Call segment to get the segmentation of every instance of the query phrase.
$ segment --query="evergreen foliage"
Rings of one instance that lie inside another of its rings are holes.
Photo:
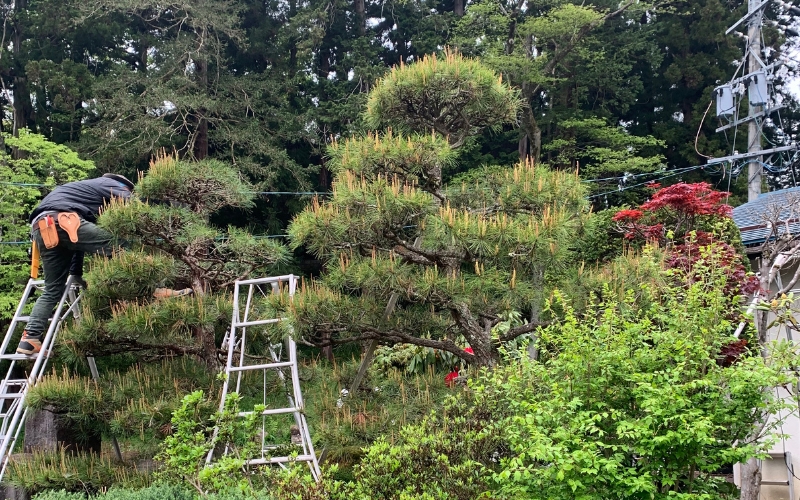
[[[62,490],[87,492],[92,493],[105,490],[116,484],[124,484],[134,489],[143,488],[152,482],[149,474],[124,465],[116,464],[110,459],[92,454],[74,455],[62,450],[62,452],[52,454],[37,453],[30,456],[11,461],[8,466],[8,483],[22,489],[30,495],[49,490],[57,491]],[[58,498],[59,493],[47,493],[43,495],[52,495]]]
[[[186,392],[201,390],[213,391],[220,363],[219,343],[230,325],[232,304],[226,288],[232,281],[250,276],[252,272],[269,272],[269,267],[288,258],[286,249],[274,241],[256,238],[244,230],[231,228],[225,237],[208,220],[223,207],[247,207],[253,196],[251,186],[243,181],[235,169],[212,160],[196,163],[160,155],[129,201],[107,205],[97,222],[131,245],[110,259],[95,258],[86,277],[88,285],[81,303],[81,320],[65,327],[58,340],[59,361],[72,369],[46,377],[30,390],[27,403],[33,408],[46,408],[71,423],[77,435],[109,435],[146,440],[168,435],[171,415]],[[85,377],[82,359],[94,355],[103,370],[99,384]],[[160,299],[153,297],[156,288],[193,288],[193,295]]]
[[[576,175],[546,169],[527,161],[512,168],[487,167],[444,185],[442,171],[451,157],[450,146],[435,136],[402,136],[389,132],[333,144],[331,164],[336,176],[331,200],[316,202],[295,218],[288,231],[295,247],[302,245],[327,262],[325,278],[304,290],[291,304],[278,297],[274,306],[294,318],[296,336],[315,345],[336,344],[374,338],[386,343],[404,342],[445,350],[467,361],[490,365],[497,360],[497,347],[535,329],[547,274],[568,264],[571,256],[570,240],[586,215],[584,192]],[[512,119],[517,95],[479,63],[451,54],[442,60],[430,59],[396,69],[373,88],[368,113],[410,127],[432,127],[455,146],[478,131],[478,125],[499,125]],[[399,106],[386,95],[424,96],[433,102],[445,102],[455,97],[466,111],[449,125],[433,125],[413,102]],[[534,321],[511,329],[496,339],[491,330],[508,310],[530,310]],[[383,311],[393,294],[400,298],[395,312],[388,317]],[[499,93],[506,106],[485,116],[480,114],[497,105]],[[473,349],[474,354],[463,351],[461,336]]]
[[[378,82],[369,95],[365,115],[366,125],[374,129],[395,127],[402,131],[433,131],[448,139],[454,147],[461,146],[467,137],[476,135],[484,129],[499,129],[504,123],[515,122],[520,104],[517,90],[512,90],[502,78],[477,60],[466,58],[457,53],[446,51],[441,60],[434,55],[425,57],[420,61],[405,68],[402,62]]]
[[[169,426],[173,411],[177,409],[184,395],[188,392],[200,389],[212,390],[215,386],[214,374],[209,374],[204,366],[185,358],[175,359],[130,366],[130,368],[104,371],[101,379],[97,382],[67,371],[57,372],[44,377],[30,392],[26,403],[33,409],[47,409],[69,422],[77,435],[95,435],[101,433],[122,438],[135,438],[145,443],[154,439],[158,442],[169,432]],[[155,451],[153,442],[142,451]]]

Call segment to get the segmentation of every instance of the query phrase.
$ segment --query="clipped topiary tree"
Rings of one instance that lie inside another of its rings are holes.
[[[232,167],[213,160],[187,164],[169,156],[162,156],[152,163],[148,175],[139,181],[133,198],[127,202],[111,204],[97,220],[100,225],[140,250],[126,251],[119,258],[97,263],[87,278],[90,286],[87,292],[83,320],[64,336],[75,353],[100,355],[122,353],[139,353],[150,358],[188,354],[199,358],[212,369],[219,366],[216,338],[228,324],[228,300],[224,292],[236,280],[256,273],[265,274],[272,265],[287,260],[287,248],[273,240],[256,237],[243,230],[232,227],[219,229],[208,222],[214,213],[225,207],[247,208],[252,204],[253,190]],[[190,287],[194,293],[186,298],[159,300],[153,298],[155,290],[162,287],[175,288]]]
[[[248,208],[254,195],[251,185],[244,182],[233,167],[215,161],[187,162],[163,154],[152,163],[148,175],[140,180],[130,201],[108,205],[97,222],[129,245],[110,260],[95,259],[85,277],[88,284],[81,303],[82,319],[64,330],[58,340],[58,361],[72,368],[72,374],[58,370],[31,389],[30,404],[36,408],[46,408],[73,423],[78,432],[90,434],[93,429],[120,436],[133,434],[145,439],[168,432],[170,415],[185,393],[201,388],[211,393],[224,353],[220,353],[218,345],[230,325],[231,305],[228,287],[236,279],[269,273],[271,267],[288,259],[288,250],[279,243],[236,228],[217,228],[209,222],[212,214],[225,207]],[[84,356],[95,356],[101,369],[99,385],[77,374]],[[193,294],[158,299],[153,294],[160,288],[177,289],[192,288]]]
[[[470,362],[491,366],[498,358],[498,347],[537,328],[544,289],[553,272],[571,261],[570,243],[588,210],[579,179],[572,173],[550,171],[528,162],[511,168],[487,167],[448,181],[444,172],[457,161],[456,148],[472,135],[515,122],[519,106],[518,93],[478,61],[447,52],[443,58],[430,56],[414,64],[396,67],[376,84],[369,97],[366,115],[368,123],[394,128],[334,143],[329,149],[335,180],[330,200],[316,200],[292,221],[289,231],[293,247],[303,246],[327,262],[324,275],[290,301],[279,297],[270,299],[281,313],[293,317],[294,332],[302,341],[321,346],[374,339],[384,344],[407,343],[441,349]],[[493,337],[492,330],[509,310],[524,310],[530,321]],[[472,353],[464,352],[464,341],[472,347]]]

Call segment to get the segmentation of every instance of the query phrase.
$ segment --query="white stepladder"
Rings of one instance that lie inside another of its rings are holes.
[[[282,343],[268,345],[268,351],[271,362],[266,363],[253,358],[248,351],[247,329],[281,322],[284,318],[260,318],[253,300],[263,299],[269,294],[286,292],[293,297],[297,286],[297,276],[292,275],[236,281],[234,290],[232,324],[223,341],[222,348],[227,350],[227,359],[220,408],[220,412],[224,409],[227,396],[232,392],[240,393],[245,373],[251,371],[262,372],[263,390],[263,404],[267,405],[267,371],[274,371],[285,388],[289,406],[278,408],[267,408],[261,412],[262,423],[260,452],[258,456],[246,458],[248,465],[285,464],[291,462],[307,462],[314,478],[319,481],[321,475],[306,419],[299,378],[296,343],[288,335]],[[293,414],[298,440],[292,439],[292,445],[299,447],[296,456],[273,456],[274,452],[287,447],[272,443],[267,443],[266,420],[269,416]],[[253,411],[242,411],[237,416],[242,417],[253,415]],[[206,463],[211,463],[215,449],[207,454]],[[232,390],[232,378],[235,374],[235,384]]]
[[[0,481],[3,478],[7,465],[28,412],[25,401],[29,388],[39,380],[45,372],[55,340],[64,321],[71,314],[76,320],[79,316],[78,304],[81,296],[81,290],[74,276],[69,276],[65,290],[49,322],[48,328],[42,342],[42,350],[34,355],[16,354],[16,345],[11,345],[11,340],[18,326],[22,323],[27,323],[29,316],[22,315],[35,290],[43,290],[44,280],[29,279],[21,300],[15,312],[0,348],[0,360],[9,361],[7,373],[0,383]],[[25,378],[12,378],[19,361],[33,361],[33,365],[27,372]],[[93,366],[93,358],[89,364]]]

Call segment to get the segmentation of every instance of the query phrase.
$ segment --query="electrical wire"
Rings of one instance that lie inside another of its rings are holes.
[[[698,128],[695,139],[694,144],[694,148],[696,153],[700,156],[707,158],[713,158],[710,156],[706,155],[699,152],[698,147],[698,142],[700,133],[702,129],[703,124],[707,114],[714,102],[712,99],[707,107],[704,113]]]
[[[636,184],[628,186],[615,190],[588,196],[587,199],[593,199],[598,197],[625,191],[632,188],[644,186],[651,183],[656,182],[672,177],[686,173],[693,170],[702,169],[706,167],[705,165],[697,165],[699,166],[689,167],[680,171],[676,171],[664,176],[654,180],[643,182]]]
[[[327,192],[305,191],[298,192],[290,191],[247,191],[248,193],[262,195],[294,195],[298,196],[319,195],[325,196],[331,194]],[[38,183],[20,183],[1,181],[0,185],[8,185],[18,187],[58,187],[54,185]]]

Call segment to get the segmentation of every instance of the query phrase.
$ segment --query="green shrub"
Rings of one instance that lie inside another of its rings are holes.
[[[769,422],[761,442],[747,441],[754,425],[754,407],[773,416],[795,404],[769,397],[773,388],[789,382],[788,367],[797,365],[797,356],[787,343],[773,344],[767,359],[745,350],[736,351],[735,324],[728,315],[738,305],[724,294],[725,273],[713,253],[687,270],[667,270],[669,281],[659,288],[645,282],[611,291],[612,283],[607,281],[602,300],[589,305],[584,315],[579,313],[557,292],[552,305],[564,319],[538,332],[539,360],[530,360],[526,355],[482,372],[457,399],[425,421],[405,427],[395,442],[380,440],[368,448],[364,459],[355,469],[354,498],[428,498],[435,499],[474,498],[486,493],[493,497],[559,500],[674,498],[689,500],[737,498],[731,487],[715,474],[720,467],[761,455],[774,441],[780,422]],[[643,262],[654,257],[643,251]]]
[[[93,500],[196,500],[198,497],[197,493],[180,486],[164,484],[160,484],[141,489],[112,489],[106,493],[91,497],[89,497]],[[87,500],[86,493],[72,493],[62,490],[60,491],[48,491],[35,496],[32,500]],[[225,498],[219,497],[214,500],[239,500],[235,497],[231,497]]]
[[[117,484],[135,488],[146,486],[152,482],[151,476],[94,454],[83,454],[73,455],[61,450],[61,452],[37,453],[9,461],[5,482],[23,489],[30,494],[34,494],[49,490],[84,491],[92,493],[105,490]]]

